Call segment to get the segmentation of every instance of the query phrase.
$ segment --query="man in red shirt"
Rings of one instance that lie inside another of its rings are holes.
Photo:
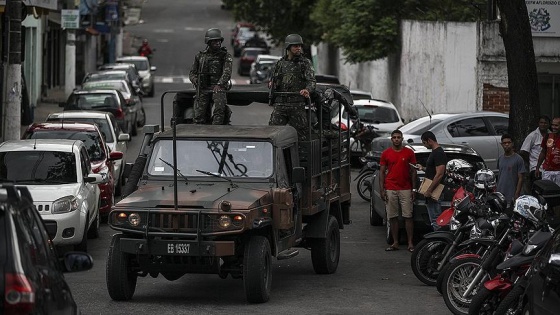
[[[408,250],[412,252],[414,250],[413,239],[413,209],[414,193],[412,190],[416,182],[416,169],[411,166],[416,164],[416,160],[414,152],[410,149],[403,146],[403,133],[399,130],[394,130],[391,134],[392,147],[386,149],[382,154],[380,158],[380,162],[379,181],[381,198],[386,202],[386,213],[393,241],[392,245],[385,250],[392,251],[399,249],[399,222],[398,217],[400,208],[402,216],[405,220],[405,226],[407,234],[408,246]]]
[[[551,180],[560,186],[560,136],[559,132],[560,128],[560,117],[555,117],[552,121],[551,128],[552,132],[544,136],[541,146],[542,148],[541,152],[539,156],[535,172],[535,176],[538,177],[541,164],[543,165],[542,179]]]

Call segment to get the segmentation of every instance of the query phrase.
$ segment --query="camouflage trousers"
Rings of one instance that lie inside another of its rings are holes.
[[[196,98],[194,106],[194,117],[193,122],[196,124],[208,124],[221,125],[229,123],[229,119],[225,121],[227,114],[228,110],[226,107],[226,91],[219,91],[221,92],[209,93],[200,93],[199,97]],[[214,107],[213,110],[213,115],[212,112],[212,102]]]
[[[309,140],[308,138],[309,130],[307,112],[305,108],[305,103],[275,103],[274,108],[269,121],[269,125],[285,125],[287,124],[295,128],[298,134],[298,140],[303,141]]]

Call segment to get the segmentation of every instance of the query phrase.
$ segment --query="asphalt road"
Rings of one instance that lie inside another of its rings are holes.
[[[330,275],[316,275],[313,270],[309,251],[302,249],[299,255],[289,260],[274,261],[272,292],[270,302],[263,304],[248,304],[245,300],[242,280],[222,279],[215,275],[186,275],[173,283],[161,278],[139,278],[135,294],[132,300],[127,302],[116,302],[111,300],[107,292],[105,272],[107,253],[113,231],[106,224],[102,224],[99,239],[91,240],[87,247],[95,262],[94,268],[90,271],[65,275],[74,296],[83,314],[291,314],[450,314],[436,288],[424,286],[413,274],[410,267],[410,253],[404,250],[385,252],[385,227],[370,227],[368,215],[369,204],[359,198],[355,190],[356,182],[352,182],[352,193],[351,224],[341,231],[341,256],[337,273]],[[220,27],[226,36],[224,44],[231,51],[229,44],[229,30],[234,24],[230,11],[220,10],[220,0],[189,0],[187,5],[184,1],[166,0],[145,2],[142,12],[143,24],[127,27],[133,34],[147,38],[157,51],[152,62],[158,67],[157,76],[186,76],[196,52],[204,48],[203,38],[205,30],[211,27]],[[253,104],[249,106],[233,108],[233,124],[267,124],[272,109],[265,104]],[[184,83],[157,83],[156,96],[144,100],[148,124],[159,124],[160,99],[163,91],[187,88]],[[129,146],[127,160],[133,163],[142,139],[140,135],[133,139]],[[169,122],[172,96],[167,96],[164,101],[167,122]],[[248,77],[233,77],[240,82]],[[353,179],[357,174],[357,170],[353,170]]]

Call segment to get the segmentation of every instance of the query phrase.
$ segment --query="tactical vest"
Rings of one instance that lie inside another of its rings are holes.
[[[306,67],[306,60],[302,57],[297,57],[292,60],[288,60],[283,58],[278,61],[276,70],[274,74],[275,78],[276,86],[276,91],[281,92],[296,92],[306,88],[306,81],[304,76]]]
[[[202,64],[201,79],[201,88],[207,88],[216,85],[219,81],[223,73],[223,70],[226,59],[227,54],[227,50],[225,47],[221,47],[220,51],[216,53],[212,53],[209,49],[201,53],[199,62]]]

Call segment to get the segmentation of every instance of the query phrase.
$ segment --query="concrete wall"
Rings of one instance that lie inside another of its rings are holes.
[[[26,51],[24,52],[25,56],[25,60],[23,64],[24,72],[31,104],[32,106],[36,106],[40,99],[41,95],[40,86],[41,88],[42,72],[42,65],[43,43],[42,39],[45,22],[45,17],[40,17],[39,19],[35,19],[32,15],[27,15],[26,19],[22,21],[22,26],[26,27],[25,43]]]

